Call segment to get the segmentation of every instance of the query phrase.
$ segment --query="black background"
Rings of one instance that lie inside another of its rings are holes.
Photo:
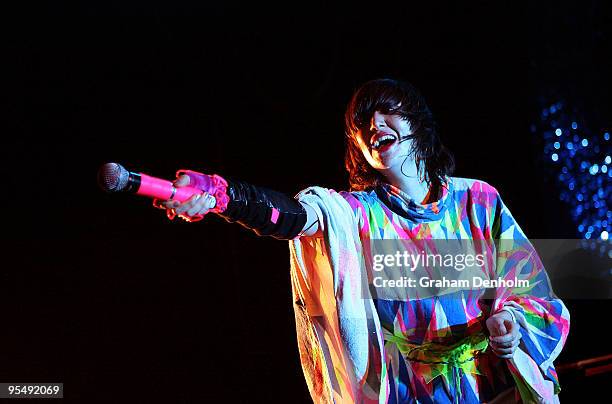
[[[532,238],[576,238],[575,227],[541,158],[541,141],[528,127],[538,119],[541,97],[563,96],[579,109],[594,131],[609,125],[610,17],[602,2],[471,2],[460,5],[438,4],[426,7],[373,4],[332,9],[330,5],[287,4],[282,7],[232,5],[136,3],[26,5],[15,13],[6,13],[3,27],[4,87],[3,173],[8,185],[5,193],[2,272],[4,321],[0,341],[0,380],[8,382],[63,381],[67,398],[79,402],[310,402],[298,359],[291,300],[287,243],[261,237],[211,214],[201,223],[170,222],[144,198],[104,194],[96,187],[96,170],[103,162],[116,161],[133,170],[171,179],[180,167],[239,178],[293,195],[310,184],[346,190],[348,178],[343,168],[343,111],[353,90],[365,80],[389,76],[408,80],[422,90],[437,118],[444,140],[458,160],[455,176],[482,179],[496,187],[527,235]],[[569,340],[557,364],[609,353],[601,313],[610,313],[610,302],[566,301],[573,318]],[[561,374],[562,400],[597,393],[607,376],[588,378]]]

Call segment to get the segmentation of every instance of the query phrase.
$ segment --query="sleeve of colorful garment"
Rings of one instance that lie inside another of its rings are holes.
[[[291,277],[300,359],[308,388],[315,403],[379,403],[379,397],[386,397],[385,363],[382,359],[382,335],[371,297],[361,295],[364,263],[356,220],[350,206],[342,196],[333,190],[320,187],[310,187],[299,193],[295,198],[315,209],[323,237],[300,237],[290,241]]]
[[[545,269],[535,249],[515,220],[497,192],[496,202],[493,207],[492,235],[496,246],[496,277],[504,279],[529,279],[529,287],[519,288],[499,288],[496,292],[492,313],[504,308],[511,310],[520,326],[521,342],[512,359],[507,360],[509,369],[517,384],[523,401],[527,403],[538,402],[548,403],[558,401],[557,395],[561,389],[553,364],[564,345],[569,331],[570,319],[569,312],[561,300],[555,296]]]

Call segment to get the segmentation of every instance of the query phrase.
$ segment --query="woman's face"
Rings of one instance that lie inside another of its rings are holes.
[[[409,120],[396,114],[384,114],[379,111],[375,111],[369,124],[364,126],[356,135],[357,141],[361,150],[369,164],[375,169],[382,172],[391,169],[401,170],[402,163],[408,158],[413,159],[410,154],[412,143],[412,133]]]

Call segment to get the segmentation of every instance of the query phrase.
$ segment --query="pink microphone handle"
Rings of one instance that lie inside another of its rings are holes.
[[[187,186],[185,187],[174,187],[172,182],[154,177],[149,176],[145,174],[140,173],[141,181],[140,186],[136,193],[140,195],[156,198],[162,200],[175,200],[181,202],[188,200],[192,196],[196,194],[200,194],[202,191],[196,188]]]

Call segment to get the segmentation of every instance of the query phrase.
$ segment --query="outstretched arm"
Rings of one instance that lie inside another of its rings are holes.
[[[257,186],[236,180],[226,180],[228,185],[226,192],[229,199],[226,207],[221,211],[215,210],[217,202],[214,196],[205,191],[182,203],[175,201],[154,202],[155,206],[167,209],[172,214],[176,214],[189,221],[213,211],[229,222],[236,222],[252,230],[259,235],[271,236],[279,239],[288,240],[303,236],[315,236],[320,235],[320,229],[318,217],[312,208],[280,192]],[[176,187],[195,186],[200,182],[196,176],[206,176],[192,171],[190,175],[182,174],[174,183]]]

